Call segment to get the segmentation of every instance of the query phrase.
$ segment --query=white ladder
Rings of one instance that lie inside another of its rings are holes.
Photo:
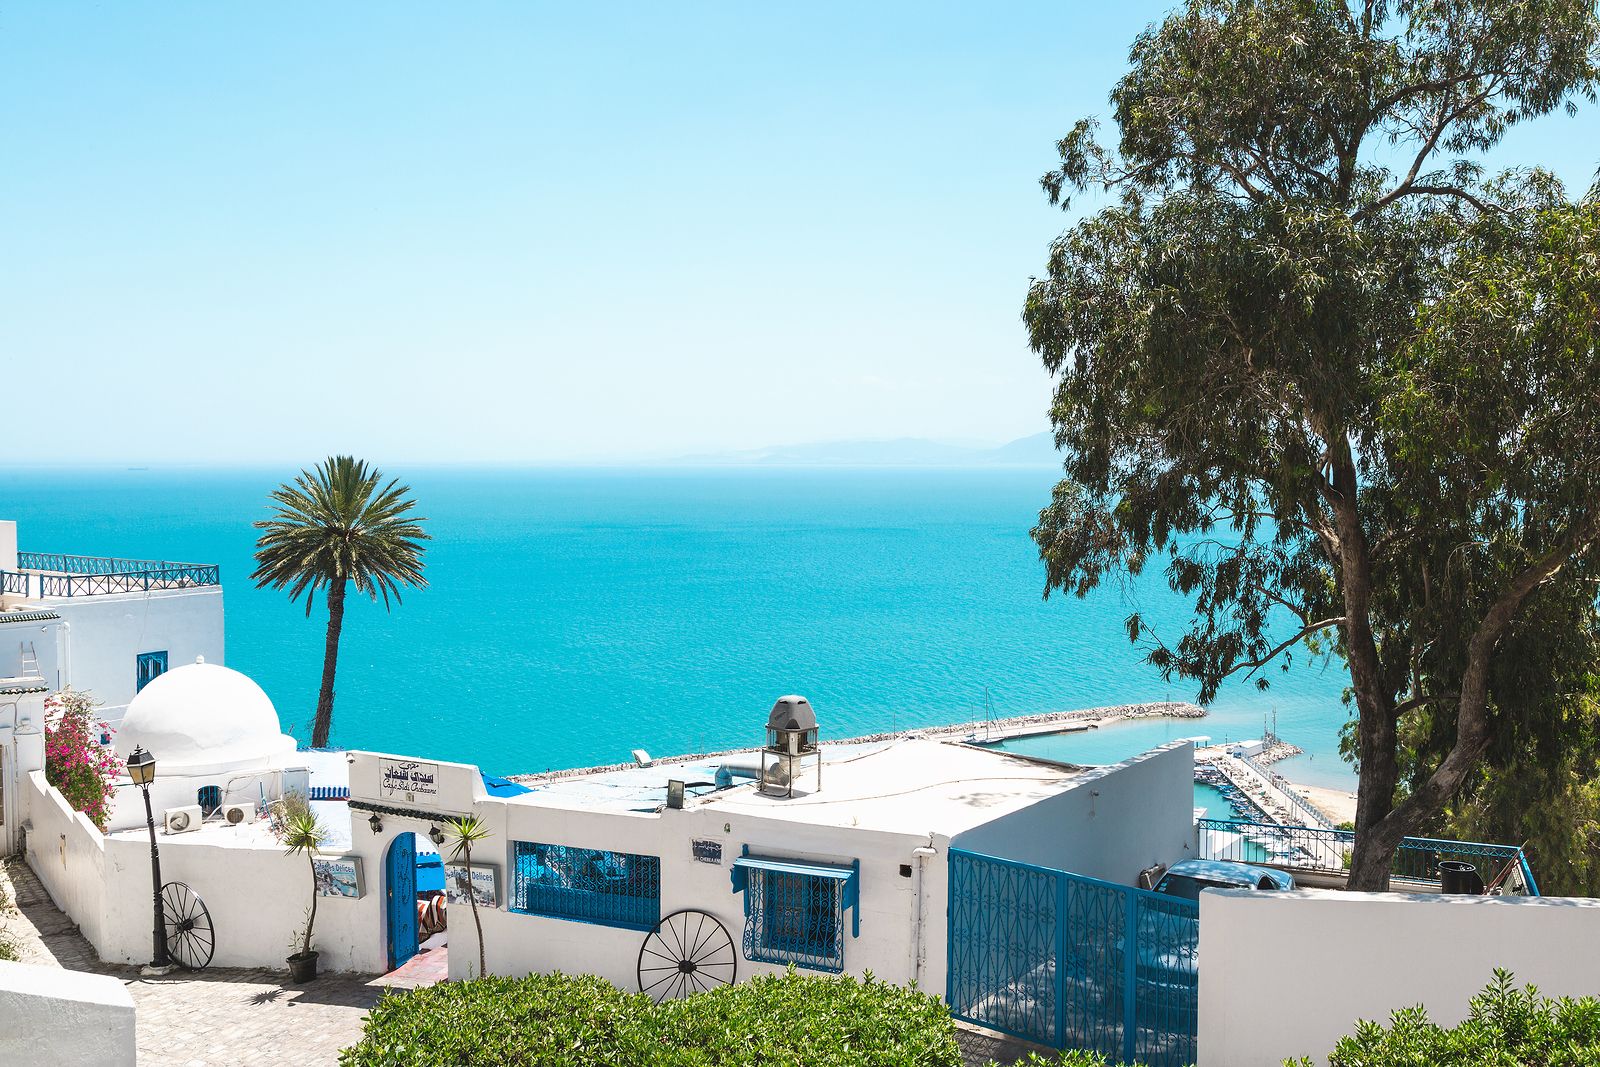
[[[20,642],[21,664],[20,677],[30,677],[39,675],[38,660],[35,647],[32,641]]]

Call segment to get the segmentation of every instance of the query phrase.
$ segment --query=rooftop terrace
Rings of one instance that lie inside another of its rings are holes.
[[[816,788],[816,765],[808,760],[795,780],[793,797],[761,793],[744,768],[753,764],[755,752],[656,762],[647,767],[615,768],[519,778],[531,791],[507,800],[518,805],[656,812],[665,804],[668,780],[686,782],[686,808],[714,805],[722,809],[815,824],[898,830],[908,825],[936,827],[952,834],[1070,789],[1083,774],[1075,767],[918,736],[890,740],[823,744],[820,790]],[[717,787],[719,769],[734,769],[733,784]]]
[[[153,560],[87,556],[54,553],[18,552],[16,570],[0,570],[0,593],[31,599],[64,598],[220,585],[220,568],[216,565]]]

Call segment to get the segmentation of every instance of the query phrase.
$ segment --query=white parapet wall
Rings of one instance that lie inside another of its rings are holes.
[[[954,847],[1128,885],[1135,885],[1140,871],[1156,863],[1168,865],[1194,857],[1193,745],[1179,740],[1113,765],[1088,769],[1068,792],[958,834],[952,843]]]
[[[1283,893],[1205,890],[1200,899],[1199,1067],[1276,1067],[1289,1057],[1308,1056],[1321,1065],[1340,1037],[1353,1032],[1358,1019],[1386,1021],[1393,1010],[1421,1004],[1441,1024],[1454,1024],[1467,1016],[1470,998],[1491,980],[1494,968],[1505,968],[1548,995],[1600,995],[1600,898],[1516,898],[1349,893],[1311,890]]]
[[[80,1064],[101,1067],[134,1067],[137,1051],[134,1004],[124,984],[114,977],[45,966],[0,962],[0,1064]]]
[[[103,959],[107,940],[106,839],[86,816],[72,809],[60,793],[47,784],[44,771],[33,771],[25,777],[26,858],[57,907],[71,918]]]

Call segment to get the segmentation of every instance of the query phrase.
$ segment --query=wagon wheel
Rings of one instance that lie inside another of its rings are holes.
[[[659,921],[640,947],[638,977],[640,991],[653,997],[656,1002],[704,991],[734,982],[737,956],[732,938],[719,920],[704,911],[686,909],[672,914]]]
[[[210,914],[200,897],[186,884],[181,882],[169,882],[162,887],[161,900],[169,957],[186,970],[196,971],[204,969],[212,959],[214,948],[214,933]]]

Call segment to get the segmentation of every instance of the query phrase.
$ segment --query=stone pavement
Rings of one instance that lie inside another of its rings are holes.
[[[56,966],[116,976],[124,981],[135,1003],[140,1062],[178,1067],[222,1067],[226,1065],[334,1065],[341,1049],[359,1040],[364,1013],[384,992],[369,975],[326,974],[305,985],[290,984],[285,972],[212,967],[198,973],[178,971],[160,978],[141,978],[137,968],[103,964],[72,922],[54,907],[35,875],[19,857],[0,864],[0,887],[14,902],[14,910],[0,917],[7,933],[18,943],[22,962]]]

